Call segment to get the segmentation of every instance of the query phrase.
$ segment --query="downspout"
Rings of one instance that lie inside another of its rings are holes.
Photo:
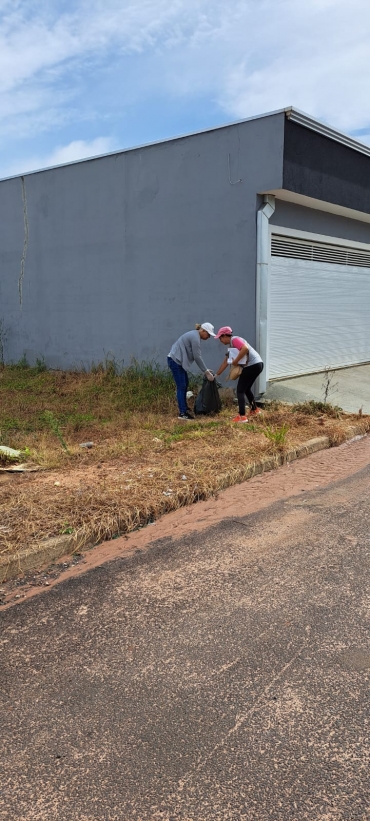
[[[269,371],[268,327],[269,311],[269,268],[270,250],[269,221],[275,210],[275,197],[271,195],[264,195],[262,206],[258,209],[257,216],[257,258],[256,281],[256,346],[264,363],[264,369],[258,380],[257,386],[260,394],[265,393]]]

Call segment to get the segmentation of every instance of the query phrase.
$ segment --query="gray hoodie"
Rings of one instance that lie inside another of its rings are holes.
[[[174,343],[170,351],[169,356],[178,364],[182,366],[187,372],[195,361],[202,373],[208,370],[201,356],[200,337],[198,330],[194,330],[185,333]]]

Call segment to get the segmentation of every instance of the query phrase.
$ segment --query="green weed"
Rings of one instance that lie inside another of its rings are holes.
[[[101,374],[108,379],[119,375],[123,372],[124,366],[123,360],[117,361],[112,354],[107,354],[105,358],[102,362],[98,363],[92,363],[90,369],[91,373],[96,374]]]
[[[42,373],[46,371],[47,370],[47,366],[44,357],[42,357],[36,359],[36,365],[34,369],[37,373]]]
[[[65,522],[59,532],[61,536],[62,535],[70,535],[72,534],[74,529],[73,528],[68,522]]]
[[[68,447],[65,441],[61,432],[58,420],[56,419],[51,411],[46,410],[44,413],[44,417],[46,422],[50,428],[52,432],[56,435],[65,451],[69,453]]]
[[[12,366],[14,368],[20,370],[26,370],[30,368],[30,366],[27,359],[26,354],[23,354],[23,355],[19,361]]]
[[[279,428],[274,428],[269,425],[262,430],[267,439],[271,442],[278,447],[283,447],[285,443],[287,434],[289,429],[289,425],[283,425]]]

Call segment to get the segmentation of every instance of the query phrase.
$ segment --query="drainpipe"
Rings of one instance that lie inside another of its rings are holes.
[[[257,383],[257,390],[261,394],[266,391],[267,380],[269,369],[268,330],[269,308],[269,269],[270,251],[269,220],[275,210],[275,197],[271,195],[264,195],[262,204],[257,213],[257,260],[256,283],[256,347],[264,363],[264,370],[260,376]]]

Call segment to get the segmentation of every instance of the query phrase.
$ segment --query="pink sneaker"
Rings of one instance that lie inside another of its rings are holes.
[[[260,414],[264,412],[259,408],[258,407],[254,410],[251,410],[250,412],[250,416],[255,416]]]
[[[243,423],[248,421],[248,417],[247,416],[238,414],[238,415],[231,420],[235,423]]]

